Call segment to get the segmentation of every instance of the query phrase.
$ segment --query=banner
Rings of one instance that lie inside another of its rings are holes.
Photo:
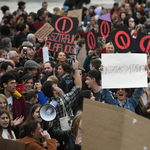
[[[84,34],[84,36],[86,44],[86,49],[87,51],[91,50],[95,50],[98,46],[97,45],[97,37],[95,32],[93,28],[92,31],[91,29],[88,33]]]
[[[102,54],[102,62],[103,66],[102,77],[102,87],[103,89],[112,88],[130,88],[143,87],[147,87],[147,72],[145,71],[145,67],[147,63],[147,55],[145,54],[131,54],[127,53],[129,54]]]
[[[149,140],[150,138],[150,134],[148,133],[150,130],[150,120],[134,113],[126,109],[107,104],[94,101],[88,99],[84,99],[83,107],[82,124],[82,150],[149,150],[150,148],[150,144]]]
[[[36,38],[44,40],[54,29],[49,23],[46,23],[34,34]]]
[[[150,35],[149,34],[141,33],[143,32],[138,32],[138,35],[136,41],[136,45],[138,46],[138,50],[135,52],[146,53],[150,53]]]
[[[0,150],[25,150],[25,143],[20,142],[12,140],[8,140],[6,139],[0,138]]]
[[[62,51],[66,53],[73,54],[74,52],[74,40],[76,36],[77,32],[78,24],[78,20],[79,19],[70,17],[54,15],[52,17],[51,24],[54,28],[55,29],[47,38],[47,42],[46,40],[45,46],[47,46],[49,51],[53,51],[58,52]]]
[[[131,51],[137,48],[134,41],[133,40],[130,34],[130,31],[129,31],[127,26],[125,25],[122,26],[116,29],[111,32],[110,32],[109,36],[115,48],[115,52],[122,53],[124,53],[133,52]]]
[[[74,17],[78,18],[79,24],[79,26],[81,26],[82,16],[82,9],[76,9],[78,10],[74,10],[68,11],[68,12],[67,16],[70,17]]]
[[[111,30],[111,22],[110,22],[103,20],[99,19],[98,21],[99,27],[99,36],[101,37],[105,37],[107,39],[109,36],[109,34]]]

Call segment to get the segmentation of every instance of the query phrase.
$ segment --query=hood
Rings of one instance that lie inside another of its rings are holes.
[[[102,11],[102,7],[100,6],[98,7],[94,10],[94,11],[96,15],[95,16],[96,20],[98,20],[98,18]]]

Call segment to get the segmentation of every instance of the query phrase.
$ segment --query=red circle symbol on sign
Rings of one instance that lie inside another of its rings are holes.
[[[71,18],[67,17],[61,17],[56,21],[55,25],[55,29],[60,33],[65,33],[65,34],[71,31],[73,27],[73,22]],[[66,22],[68,19],[70,23],[71,24],[69,29],[66,31],[65,32]],[[63,20],[62,28],[61,31],[58,27],[58,23],[62,20]]]
[[[102,21],[102,22],[100,26],[100,30],[101,36],[107,38],[109,36],[110,30],[109,23],[106,21]],[[106,26],[108,30],[107,31],[106,33]],[[103,31],[103,27],[104,25],[104,29]]]
[[[147,35],[145,36],[140,40],[139,45],[142,51],[148,53],[150,49],[150,40],[149,40],[146,48],[145,49],[144,44],[145,40],[150,39],[150,35]]]
[[[118,48],[123,50],[128,48],[130,45],[130,38],[128,34],[124,31],[118,31],[115,36],[115,41],[116,45]],[[127,43],[126,44],[122,36],[120,36],[120,35],[125,35],[127,39]],[[118,42],[119,35],[121,40],[123,45],[123,46],[119,44],[121,43]]]
[[[96,40],[94,35],[93,32],[89,31],[87,35],[87,43],[90,50],[91,48],[91,50],[96,48]],[[90,42],[91,40],[91,44]]]

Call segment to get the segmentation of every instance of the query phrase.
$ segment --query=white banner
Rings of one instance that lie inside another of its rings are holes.
[[[102,62],[103,66],[102,79],[102,87],[103,89],[110,88],[130,88],[143,87],[147,87],[147,72],[145,71],[145,67],[147,63],[147,55],[145,54],[131,54],[128,53],[124,54],[102,54]]]
[[[49,59],[48,47],[43,47],[43,51],[42,49],[43,55],[43,59],[44,63],[50,60]]]

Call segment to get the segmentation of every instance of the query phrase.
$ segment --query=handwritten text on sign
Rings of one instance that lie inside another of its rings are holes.
[[[146,87],[147,85],[147,71],[146,73],[145,68],[147,61],[147,59],[146,54],[103,54],[102,57],[103,70],[102,75],[102,88],[129,88],[142,87]]]
[[[76,18],[71,18],[64,16],[63,17],[61,16],[53,15],[52,19],[51,24],[55,29],[48,37],[45,45],[47,46],[49,51],[53,51],[58,52],[62,51],[66,53],[72,54],[74,51],[74,40],[76,36],[78,24],[78,19]]]

